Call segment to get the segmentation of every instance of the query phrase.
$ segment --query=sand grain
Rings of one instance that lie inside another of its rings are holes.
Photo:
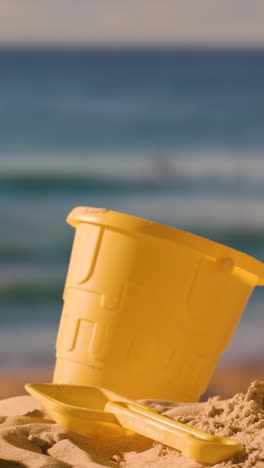
[[[43,411],[37,402],[28,396],[21,396],[0,401],[0,466],[16,466],[33,468],[56,467],[93,468],[100,467],[145,468],[149,467],[158,468],[169,467],[174,468],[202,468],[201,464],[182,456],[179,452],[135,434],[131,439],[123,438],[113,441],[107,440],[103,441],[78,435],[67,431],[52,421]],[[206,403],[183,404],[164,401],[145,400],[144,403],[154,408],[161,414],[192,426],[221,436],[232,437],[240,441],[245,447],[245,453],[239,457],[211,466],[219,468],[225,467],[234,468],[264,468],[264,382],[253,382],[245,394],[239,393],[226,400],[222,400],[218,397],[210,398]]]

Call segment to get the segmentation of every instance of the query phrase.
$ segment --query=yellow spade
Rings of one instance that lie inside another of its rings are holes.
[[[238,441],[228,438],[216,436],[162,416],[155,410],[102,388],[93,386],[83,386],[52,384],[26,384],[25,389],[40,402],[50,416],[59,424],[71,431],[88,436],[93,436],[105,438],[118,435],[131,435],[131,431],[172,447],[200,463],[217,463],[229,458],[243,453],[243,447]]]

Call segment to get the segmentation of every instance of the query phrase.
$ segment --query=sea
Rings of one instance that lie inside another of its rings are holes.
[[[109,208],[147,218],[198,234],[242,251],[264,261],[264,50],[258,49],[55,49],[7,49],[0,50],[0,370],[5,371],[53,367],[55,354],[54,348],[62,306],[62,295],[74,234],[73,230],[64,219],[74,206],[83,205]],[[261,362],[264,357],[264,288],[258,287],[254,291],[229,346],[220,359],[222,363]]]

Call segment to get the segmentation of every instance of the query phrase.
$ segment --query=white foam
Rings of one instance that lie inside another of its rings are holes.
[[[91,176],[139,181],[169,178],[176,181],[182,180],[216,180],[241,184],[264,182],[264,152],[254,153],[217,152],[208,150],[202,154],[201,150],[192,153],[169,151],[163,152],[158,150],[153,152],[117,153],[100,153],[58,155],[54,154],[45,154],[29,155],[19,154],[7,155],[0,160],[0,176],[3,180],[5,177],[40,176],[61,176],[84,177]]]
[[[215,194],[208,195],[204,193],[200,195],[191,194],[187,196],[154,192],[144,194],[140,193],[102,195],[85,198],[81,196],[67,196],[63,193],[57,196],[54,201],[36,197],[28,199],[25,204],[25,198],[9,198],[8,207],[3,204],[0,207],[0,219],[7,219],[12,215],[7,227],[3,226],[3,232],[8,228],[6,240],[16,239],[18,244],[23,241],[23,245],[30,238],[35,246],[43,240],[44,244],[54,241],[54,247],[58,241],[62,241],[69,232],[65,227],[65,217],[74,206],[83,205],[100,206],[167,224],[184,229],[208,231],[215,229],[226,232],[236,230],[249,233],[264,230],[264,205],[262,197],[251,197],[235,195]]]
[[[261,198],[251,198],[233,195],[227,197],[224,195],[221,196],[213,195],[208,196],[204,194],[200,196],[193,195],[187,196],[159,195],[161,194],[145,195],[140,195],[129,198],[123,197],[119,204],[120,209],[138,216],[145,217],[163,222],[168,222],[176,227],[193,227],[216,228],[219,230],[226,230],[239,229],[246,231],[262,230],[264,227],[264,204]]]

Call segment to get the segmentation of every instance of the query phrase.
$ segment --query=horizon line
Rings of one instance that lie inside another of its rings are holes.
[[[264,50],[264,42],[247,43],[233,42],[214,42],[209,43],[205,42],[157,43],[134,43],[130,42],[124,43],[105,43],[101,42],[93,43],[87,43],[81,42],[77,43],[59,42],[17,42],[0,42],[0,50],[49,50],[72,50],[95,51],[168,51],[180,50],[193,51],[203,50],[214,51],[237,51]]]

